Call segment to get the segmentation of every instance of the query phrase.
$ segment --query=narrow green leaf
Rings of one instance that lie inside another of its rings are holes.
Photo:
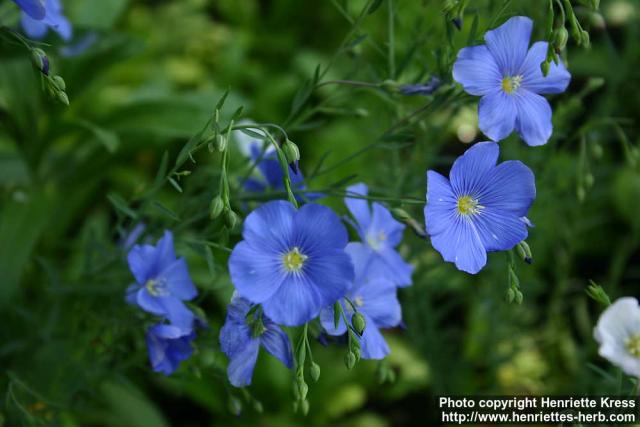
[[[152,203],[152,207],[153,206],[165,215],[175,221],[180,221],[180,216],[159,202],[154,200]]]
[[[135,211],[130,208],[127,203],[122,197],[115,193],[111,193],[107,195],[108,200],[111,202],[115,209],[119,211],[127,216],[131,217],[133,219],[137,219],[138,215]]]
[[[176,182],[174,178],[170,177],[168,179],[170,183],[178,192],[182,193],[183,191],[180,185]]]

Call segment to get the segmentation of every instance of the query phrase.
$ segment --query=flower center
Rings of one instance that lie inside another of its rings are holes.
[[[364,304],[364,300],[362,296],[357,296],[352,299],[353,303],[358,307],[362,307]]]
[[[372,249],[376,250],[380,249],[383,243],[387,240],[387,236],[385,232],[383,231],[379,231],[378,233],[372,232],[368,233],[367,236],[367,242]]]
[[[514,92],[519,88],[521,84],[523,79],[523,75],[519,75],[515,76],[508,76],[503,78],[502,83],[502,88],[506,93],[510,94]]]
[[[163,281],[159,281],[154,279],[150,279],[145,283],[145,287],[149,293],[151,295],[155,297],[167,295],[168,293],[166,285]]]
[[[466,215],[470,215],[478,213],[481,210],[482,206],[480,206],[478,200],[468,195],[458,197],[457,206],[457,210],[459,214]]]
[[[631,355],[637,358],[640,358],[640,334],[637,334],[632,336],[626,340],[625,345],[627,349]]]
[[[308,257],[300,252],[298,247],[294,247],[293,249],[282,256],[283,265],[288,272],[297,272],[301,270],[304,264]]]

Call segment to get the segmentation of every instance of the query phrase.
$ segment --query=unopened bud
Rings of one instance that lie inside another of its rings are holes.
[[[62,91],[58,91],[56,94],[58,100],[62,103],[67,106],[69,106],[69,101],[68,97],[66,93]]]
[[[350,370],[355,366],[356,362],[356,358],[353,352],[349,351],[345,356],[344,361],[345,362],[345,366]]]
[[[313,381],[316,382],[319,380],[321,372],[320,366],[314,362],[312,362],[310,368],[310,375]]]
[[[361,313],[357,312],[352,316],[352,317],[351,321],[352,325],[357,333],[361,336],[362,336],[366,326],[366,321],[364,317]]]
[[[214,145],[215,149],[221,152],[225,151],[227,147],[227,138],[222,134],[217,134],[214,140]]]
[[[585,47],[589,47],[590,45],[590,37],[588,32],[584,30],[582,30],[580,34],[580,36],[581,44]]]
[[[224,209],[224,203],[221,196],[219,195],[218,195],[212,199],[210,206],[210,217],[212,220],[215,219],[220,216]]]
[[[360,347],[355,347],[351,350],[355,358],[356,363],[360,361],[361,359],[361,351]]]
[[[263,414],[263,406],[261,402],[256,400],[254,400],[253,403],[253,407],[256,412],[261,414],[262,412]]]
[[[224,219],[226,227],[230,230],[234,229],[236,225],[240,222],[240,218],[238,216],[232,209],[228,208],[224,209]]]
[[[298,381],[297,384],[298,391],[298,395],[300,400],[305,400],[308,392],[308,385],[303,381]]]
[[[457,29],[460,30],[462,29],[463,21],[462,17],[459,16],[452,19],[452,22]]]
[[[404,209],[398,208],[392,208],[391,210],[391,214],[392,214],[394,218],[401,222],[406,222],[411,219],[411,216]]]
[[[510,304],[513,303],[513,302],[515,298],[515,293],[514,289],[510,287],[510,289],[509,287],[505,296],[506,301]]]
[[[566,46],[568,39],[569,35],[568,32],[565,27],[559,27],[554,33],[554,46],[557,51],[559,51],[563,50]]]
[[[521,305],[523,301],[523,295],[521,291],[519,290],[515,290],[515,303],[519,305]]]
[[[49,60],[46,54],[42,49],[37,48],[32,50],[32,60],[35,66],[45,75],[49,75]]]
[[[550,62],[549,60],[545,60],[545,61],[541,63],[541,70],[543,74],[543,76],[547,76],[549,72],[550,68]]]
[[[309,402],[306,400],[304,400],[300,402],[300,410],[302,414],[302,415],[306,416],[308,414],[309,410]]]
[[[521,259],[527,263],[528,264],[532,264],[533,260],[532,253],[530,248],[526,241],[521,241],[516,247],[517,252]]]
[[[282,148],[285,158],[287,162],[290,166],[294,167],[294,171],[298,172],[297,171],[297,165],[300,158],[300,153],[299,149],[297,145],[291,141],[287,139],[283,145]]]
[[[242,402],[238,398],[234,396],[230,396],[228,403],[228,408],[231,413],[236,416],[239,416],[242,410]]]
[[[61,76],[57,75],[52,77],[52,80],[55,85],[59,90],[64,92],[66,89],[66,84],[64,80]]]

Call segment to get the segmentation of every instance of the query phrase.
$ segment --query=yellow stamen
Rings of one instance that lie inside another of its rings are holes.
[[[282,258],[285,269],[289,272],[297,272],[301,270],[304,264],[308,257],[300,252],[298,247],[294,247],[292,250],[285,254],[284,254]]]
[[[637,358],[640,358],[640,334],[632,336],[628,338],[625,344],[627,349],[631,355]]]
[[[478,213],[482,207],[478,205],[478,200],[468,195],[466,195],[458,198],[457,206],[457,210],[459,214],[465,215],[469,215]]]
[[[508,76],[503,78],[502,83],[502,88],[506,93],[510,94],[516,91],[520,86],[522,82],[523,78],[520,74],[516,76]]]

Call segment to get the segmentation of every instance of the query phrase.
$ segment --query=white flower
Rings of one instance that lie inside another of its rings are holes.
[[[603,312],[594,330],[594,337],[600,345],[598,353],[629,375],[640,378],[640,307],[636,298],[625,297],[617,300]]]

